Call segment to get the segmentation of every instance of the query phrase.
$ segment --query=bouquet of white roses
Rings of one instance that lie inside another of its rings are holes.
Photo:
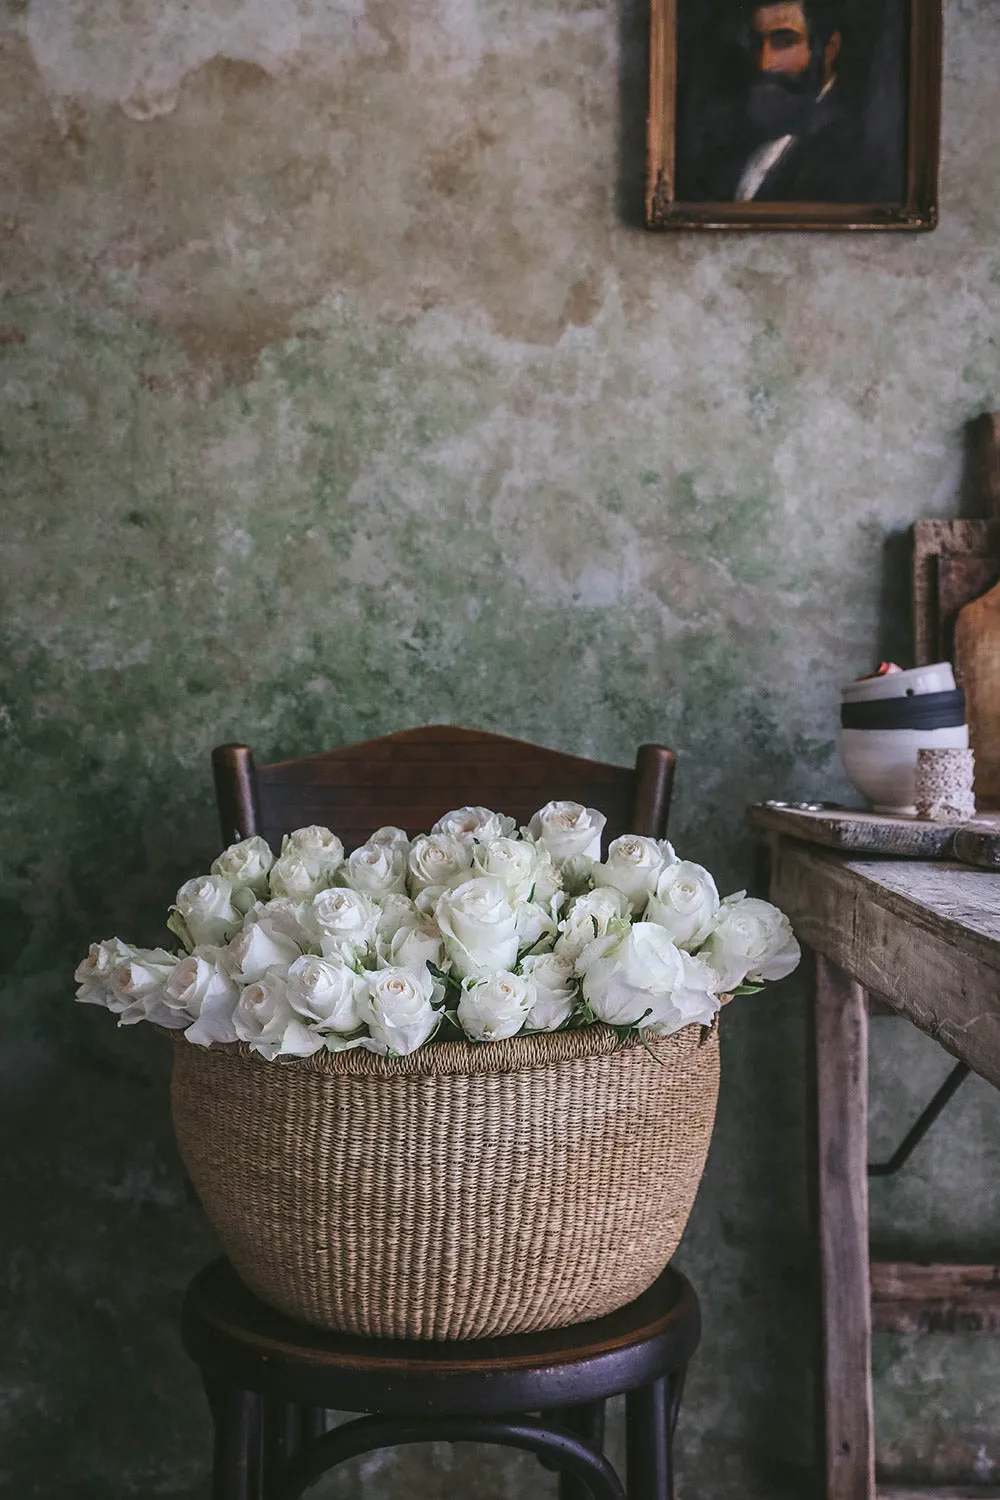
[[[615,840],[600,861],[603,814],[576,803],[553,800],[518,831],[514,820],[480,807],[456,809],[412,841],[402,829],[386,826],[347,856],[337,835],[320,826],[302,828],[284,838],[278,858],[260,836],[229,846],[205,875],[183,884],[167,921],[186,953],[134,948],[116,938],[94,944],[76,972],[79,1001],[107,1006],[124,1026],[143,1020],[180,1031],[201,1046],[242,1041],[268,1059],[361,1047],[389,1056],[409,1054],[441,1035],[484,1042],[601,1022],[623,1031],[665,1036],[693,1023],[710,1024],[726,996],[790,974],[801,956],[789,922],[774,906],[739,893],[722,900],[708,870],[678,857],[669,843],[630,834]]]

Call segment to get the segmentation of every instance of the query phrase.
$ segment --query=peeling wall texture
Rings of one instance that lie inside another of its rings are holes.
[[[215,852],[209,747],[235,737],[273,759],[428,721],[462,721],[625,763],[640,740],[666,740],[682,755],[672,833],[684,852],[718,866],[730,887],[753,878],[743,805],[761,795],[843,796],[832,713],[839,681],[908,646],[904,534],[914,517],[957,514],[968,503],[964,426],[1000,401],[1000,0],[947,0],[942,226],[933,236],[650,236],[640,228],[646,15],[637,0],[0,0],[0,461],[3,479],[0,741],[0,965],[3,969],[0,1410],[0,1492],[22,1500],[206,1500],[208,1416],[176,1331],[182,1287],[214,1247],[170,1140],[165,1048],[71,1002],[71,971],[90,938],[113,932],[157,942],[167,897]],[[707,1323],[683,1418],[681,1496],[777,1500],[814,1494],[803,994],[792,982],[727,1013],[722,1111],[704,1186],[679,1258],[702,1291]],[[1000,1479],[999,1347],[988,1339],[879,1339],[876,1357],[880,1458],[894,1478]],[[898,1251],[996,1257],[1000,1230],[990,1155],[1000,1143],[996,1094],[971,1082],[904,1175],[872,1195],[876,1239]],[[528,1459],[445,1448],[382,1454],[344,1471],[322,1494],[542,1500],[555,1481]],[[933,1045],[880,1021],[874,1037],[877,1145],[890,1147],[947,1065]]]

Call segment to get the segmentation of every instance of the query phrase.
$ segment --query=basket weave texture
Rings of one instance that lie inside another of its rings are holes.
[[[178,1039],[174,1050],[173,1115],[182,1156],[203,1205],[240,1277],[264,1302],[315,1326],[366,1336],[445,1340],[471,1339],[565,1326],[605,1315],[640,1295],[664,1268],[680,1239],[697,1191],[713,1127],[719,1076],[718,1029],[695,1026],[649,1043],[657,1059],[602,1026],[475,1046],[464,1042],[433,1044],[404,1059],[389,1060],[358,1050],[280,1063],[265,1061],[241,1045],[205,1049]]]

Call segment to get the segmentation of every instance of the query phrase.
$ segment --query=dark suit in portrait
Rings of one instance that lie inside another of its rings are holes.
[[[693,14],[680,29],[677,194],[681,201],[874,203],[899,201],[905,180],[905,33],[899,0],[855,0],[856,14],[837,0],[774,0],[732,9],[686,0]]]

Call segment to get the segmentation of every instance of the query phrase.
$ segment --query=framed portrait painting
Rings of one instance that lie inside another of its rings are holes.
[[[651,0],[650,108],[648,126],[647,225],[659,229],[931,229],[936,225],[941,91],[941,0]]]

